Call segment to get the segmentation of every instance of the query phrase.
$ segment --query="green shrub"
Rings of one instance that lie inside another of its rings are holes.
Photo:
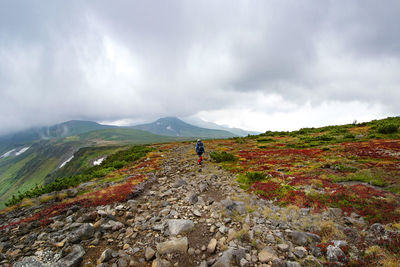
[[[369,170],[360,170],[356,172],[346,176],[342,176],[334,177],[333,180],[335,182],[340,182],[355,181],[367,183],[371,184],[371,185],[383,187],[387,185],[383,177],[380,177],[383,175],[378,172],[373,173]]]
[[[245,139],[240,137],[236,138],[235,139],[236,143],[241,144],[246,143]]]
[[[268,143],[273,142],[276,140],[269,138],[261,138],[256,140],[258,141],[256,142],[261,143]]]
[[[221,162],[232,161],[236,161],[237,159],[233,154],[225,152],[226,151],[220,152],[216,152],[214,151],[210,153],[210,157],[214,160],[219,163]]]
[[[349,139],[354,139],[355,137],[356,136],[350,133],[349,133],[345,135],[344,138]]]
[[[238,175],[237,181],[241,184],[241,188],[245,190],[249,189],[250,185],[255,182],[264,180],[266,178],[266,174],[265,174],[261,172],[246,172],[248,173]]]
[[[119,169],[126,165],[127,162],[124,161],[120,161],[118,160],[113,163],[113,168],[118,169]]]
[[[396,133],[398,130],[398,125],[393,124],[389,123],[385,124],[383,124],[379,126],[378,125],[377,132],[380,133],[385,134]]]
[[[264,180],[266,176],[267,175],[262,172],[247,172],[245,175],[249,182],[253,183],[255,182]]]

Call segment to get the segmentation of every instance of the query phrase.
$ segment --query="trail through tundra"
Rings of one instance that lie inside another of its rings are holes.
[[[341,266],[351,261],[356,262],[361,249],[358,245],[362,237],[364,245],[373,244],[382,238],[390,239],[393,233],[380,224],[369,225],[357,214],[343,215],[340,209],[331,208],[321,213],[313,214],[309,208],[302,208],[292,205],[285,207],[276,206],[272,200],[267,201],[241,189],[234,174],[227,171],[218,164],[212,162],[206,153],[203,165],[199,167],[193,144],[179,143],[162,150],[162,160],[157,172],[148,174],[150,178],[142,184],[141,190],[135,190],[127,201],[103,206],[92,207],[72,206],[66,211],[52,218],[53,222],[41,228],[37,222],[23,223],[14,228],[10,227],[1,231],[0,261],[3,267],[10,263],[16,266],[193,266],[319,266],[327,262]],[[17,220],[21,213],[17,213],[1,216],[3,226],[6,221]]]

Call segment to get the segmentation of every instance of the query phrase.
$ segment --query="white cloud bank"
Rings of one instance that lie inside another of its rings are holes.
[[[388,1],[384,4],[373,1],[354,2],[336,1],[193,1],[89,1],[77,3],[69,1],[16,1],[1,1],[0,9],[0,134],[37,125],[51,124],[72,119],[85,119],[118,124],[129,124],[153,120],[163,116],[199,117],[205,120],[258,131],[296,129],[302,127],[362,121],[400,114],[400,26],[400,1]]]

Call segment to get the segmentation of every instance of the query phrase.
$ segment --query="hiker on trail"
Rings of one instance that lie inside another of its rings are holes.
[[[200,139],[198,139],[196,145],[195,149],[197,154],[198,154],[199,158],[198,160],[198,164],[201,165],[202,163],[203,157],[202,159],[202,154],[205,152],[204,145]]]

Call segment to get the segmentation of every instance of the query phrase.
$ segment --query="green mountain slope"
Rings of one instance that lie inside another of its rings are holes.
[[[165,117],[167,118],[162,118],[152,123],[145,124],[133,126],[131,127],[133,128],[151,132],[152,133],[160,135],[174,136],[183,137],[208,138],[226,138],[235,137],[236,135],[230,132],[222,130],[209,129],[205,128],[198,127],[184,122],[175,117]]]
[[[30,129],[15,133],[9,134],[4,136],[0,136],[0,152],[1,154],[12,149],[26,145],[39,140],[45,140],[57,138],[62,138],[101,129],[113,128],[114,126],[101,125],[95,122],[87,121],[72,120],[58,124],[48,127],[39,127]]]
[[[126,146],[96,146],[94,147],[83,147],[73,154],[73,157],[68,158],[65,162],[68,162],[63,166],[58,168],[54,171],[47,175],[44,182],[48,183],[60,177],[68,177],[79,174],[91,167],[95,165],[95,162],[100,163],[109,155],[118,151],[122,150],[126,148]]]
[[[3,203],[13,194],[18,191],[24,191],[38,184],[42,184],[46,176],[58,168],[65,155],[72,154],[76,150],[79,145],[78,143],[66,143],[50,140],[35,143],[24,153],[15,157],[3,158],[0,162],[0,208],[3,207]]]
[[[52,181],[57,178],[69,176],[77,174],[93,165],[94,160],[104,157],[121,149],[126,145],[133,144],[144,144],[170,142],[172,141],[185,140],[184,138],[157,135],[140,130],[127,128],[108,128],[106,129],[96,130],[62,138],[56,138],[33,142],[25,152],[17,156],[16,155],[0,158],[0,208],[4,208],[5,201],[14,194],[19,191],[23,192],[32,187]],[[73,132],[86,131],[91,128],[82,128],[80,130],[76,129]]]
[[[112,143],[119,144],[143,144],[158,143],[175,141],[182,140],[186,140],[183,138],[169,136],[165,136],[154,134],[150,132],[145,131],[136,129],[124,128],[115,128],[111,129],[98,130],[93,131],[79,135],[80,141],[89,142],[93,142],[99,144],[108,144]]]

